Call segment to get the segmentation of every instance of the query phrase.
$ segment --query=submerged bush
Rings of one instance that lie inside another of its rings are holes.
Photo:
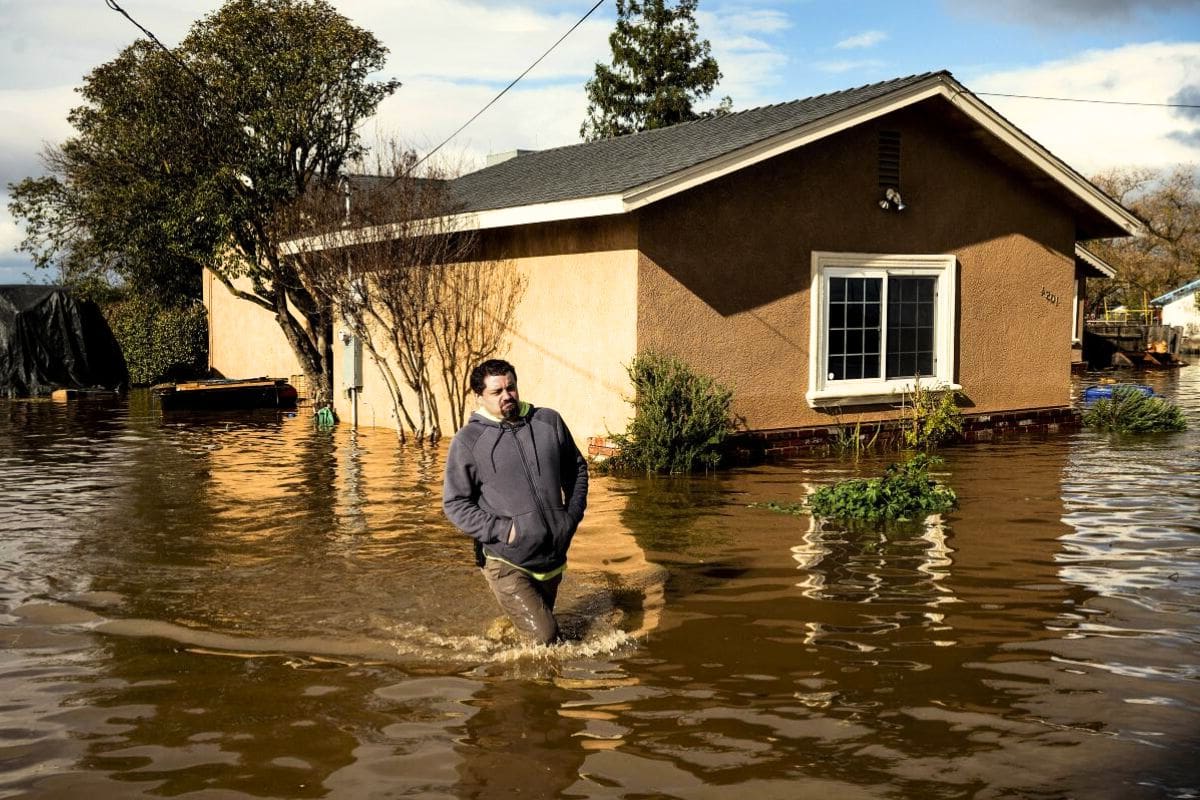
[[[208,334],[207,317],[204,307],[198,303],[180,307],[162,306],[144,297],[134,296],[108,305],[102,310],[126,359],[132,385],[146,385],[167,380],[192,378],[206,373],[208,357]]]
[[[688,473],[698,465],[708,468],[715,467],[720,459],[720,445],[734,428],[730,412],[732,391],[709,377],[698,373],[679,359],[649,350],[638,354],[626,368],[634,388],[634,417],[625,433],[611,436],[620,451],[605,464],[611,470],[674,473]]]
[[[906,396],[902,414],[902,432],[905,446],[911,449],[931,450],[962,433],[962,416],[957,405],[958,392],[937,388],[925,389],[918,380],[911,394]]]
[[[941,460],[918,453],[906,461],[890,464],[881,478],[852,479],[819,489],[808,499],[808,506],[814,516],[822,518],[875,521],[922,519],[930,514],[948,511],[957,505],[957,497],[953,490],[932,480],[928,474],[928,466]]]
[[[1142,433],[1185,430],[1187,426],[1183,413],[1178,407],[1161,397],[1144,395],[1135,387],[1123,386],[1113,388],[1112,397],[1098,400],[1083,414],[1083,424],[1096,430],[1126,433]]]
[[[803,503],[782,504],[774,502],[755,505],[777,512],[792,514],[809,513],[818,518],[872,522],[920,520],[931,514],[948,511],[957,505],[957,496],[952,489],[931,479],[928,474],[929,465],[940,463],[940,459],[917,453],[907,461],[890,464],[881,478],[851,479],[818,489]]]

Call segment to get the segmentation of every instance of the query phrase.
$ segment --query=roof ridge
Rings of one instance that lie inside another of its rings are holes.
[[[659,128],[647,129],[598,140],[573,143],[530,152],[519,158],[526,158],[574,148],[579,148],[619,140],[627,140],[637,137],[652,136],[679,129],[686,126],[712,122],[768,109],[801,104],[825,98],[854,93],[889,84],[920,80],[942,75],[953,77],[949,70],[942,69],[886,79],[858,86],[785,101],[763,105],[719,115],[700,116],[694,119]]]

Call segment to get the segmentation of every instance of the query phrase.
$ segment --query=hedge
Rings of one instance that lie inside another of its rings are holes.
[[[208,360],[208,328],[206,311],[199,302],[180,307],[162,306],[144,297],[132,297],[103,307],[104,315],[123,352],[128,366],[131,385],[142,385],[199,377],[206,373]]]

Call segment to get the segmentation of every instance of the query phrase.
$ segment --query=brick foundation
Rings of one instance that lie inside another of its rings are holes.
[[[969,443],[1002,440],[1028,436],[1045,436],[1078,431],[1081,426],[1080,414],[1075,408],[1060,407],[984,414],[963,414],[963,434],[954,443]],[[725,446],[727,458],[734,463],[753,463],[785,459],[832,446],[847,427],[843,425],[739,432],[729,438]],[[877,446],[892,446],[901,436],[900,420],[863,423],[859,433],[866,442],[878,435]],[[616,453],[617,449],[612,439],[601,436],[588,438],[588,456],[606,459]]]

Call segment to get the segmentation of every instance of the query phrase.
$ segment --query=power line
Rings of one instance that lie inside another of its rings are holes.
[[[408,171],[410,173],[437,152],[471,124],[539,64],[603,4],[605,0],[597,0],[593,6],[528,67],[468,120],[428,153],[413,164]],[[164,44],[150,31],[139,23],[114,0],[105,0],[106,5],[123,16],[136,27],[151,41],[171,57],[174,61],[207,89],[205,82],[197,75],[169,48]]]
[[[203,85],[205,84],[178,55],[168,47],[149,30],[139,23],[114,0],[105,0],[105,5],[123,16],[164,52],[181,68]]]
[[[460,133],[496,102],[518,82],[523,78],[584,22],[599,6],[603,4],[604,0],[599,0],[568,30],[548,49],[517,77],[468,120],[448,137],[415,163],[411,169],[414,169],[434,154]]]
[[[1171,108],[1200,109],[1200,105],[1192,104],[1157,103],[1092,99],[1038,96],[989,92],[972,92],[980,96],[986,96],[1041,100],[1049,101],[1085,103],[1131,106],[1160,107]]]

